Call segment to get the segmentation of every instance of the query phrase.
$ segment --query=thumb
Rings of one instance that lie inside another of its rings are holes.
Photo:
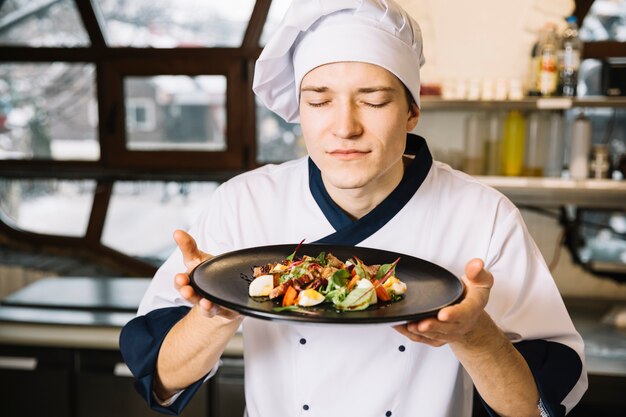
[[[468,300],[473,300],[485,306],[489,298],[490,290],[493,285],[493,277],[490,272],[484,269],[484,263],[481,259],[475,258],[467,263],[465,267],[465,273],[462,278],[465,285],[465,298]]]
[[[203,261],[211,257],[210,255],[198,249],[197,244],[193,237],[184,231],[182,230],[176,230],[173,236],[183,256],[183,259],[186,267],[190,270],[194,268]]]

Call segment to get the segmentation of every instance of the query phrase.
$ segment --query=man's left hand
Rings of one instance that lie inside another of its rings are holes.
[[[436,317],[393,327],[413,341],[424,343],[431,346],[438,347],[448,343],[458,342],[463,344],[467,343],[472,344],[476,332],[479,328],[481,321],[488,318],[484,309],[488,301],[491,288],[493,284],[493,276],[484,267],[484,262],[480,259],[476,258],[469,261],[465,267],[465,273],[461,278],[465,286],[465,295],[460,303],[440,309]]]

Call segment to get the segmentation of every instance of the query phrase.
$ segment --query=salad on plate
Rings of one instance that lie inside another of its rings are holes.
[[[391,263],[379,265],[367,265],[356,256],[344,261],[340,260],[331,253],[321,252],[315,257],[305,255],[295,260],[297,249],[284,260],[253,267],[253,278],[249,286],[249,296],[255,298],[266,298],[280,302],[280,306],[276,307],[273,311],[300,310],[321,305],[325,303],[333,306],[338,311],[354,311],[363,310],[379,302],[390,303],[402,300],[407,290],[407,285],[395,276],[395,268],[400,258]]]

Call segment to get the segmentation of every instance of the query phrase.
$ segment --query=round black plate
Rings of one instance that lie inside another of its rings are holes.
[[[252,267],[283,260],[292,253],[297,245],[278,245],[250,248],[226,253],[201,263],[191,273],[191,284],[198,293],[211,301],[245,315],[263,319],[323,323],[347,324],[402,323],[436,315],[439,310],[460,300],[463,294],[463,284],[450,272],[430,262],[414,257],[389,251],[361,247],[313,244],[304,244],[299,248],[296,257],[307,255],[315,257],[322,251],[331,253],[343,261],[356,256],[366,264],[379,264],[390,263],[401,257],[396,267],[396,276],[407,284],[407,293],[402,300],[392,303],[373,305],[362,311],[339,312],[330,304],[303,309],[309,312],[288,311],[276,312],[272,308],[279,307],[279,302],[275,300],[259,301],[248,296],[249,282],[241,276],[252,278]]]

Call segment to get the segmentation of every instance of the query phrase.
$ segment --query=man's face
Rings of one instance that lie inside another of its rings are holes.
[[[395,179],[399,180],[403,174],[402,157],[406,142],[406,133],[413,130],[417,124],[419,109],[414,105],[409,108],[403,84],[390,72],[376,65],[357,62],[340,62],[320,66],[307,73],[301,82],[300,99],[300,121],[308,153],[320,170],[326,186],[338,189],[372,191]]]

